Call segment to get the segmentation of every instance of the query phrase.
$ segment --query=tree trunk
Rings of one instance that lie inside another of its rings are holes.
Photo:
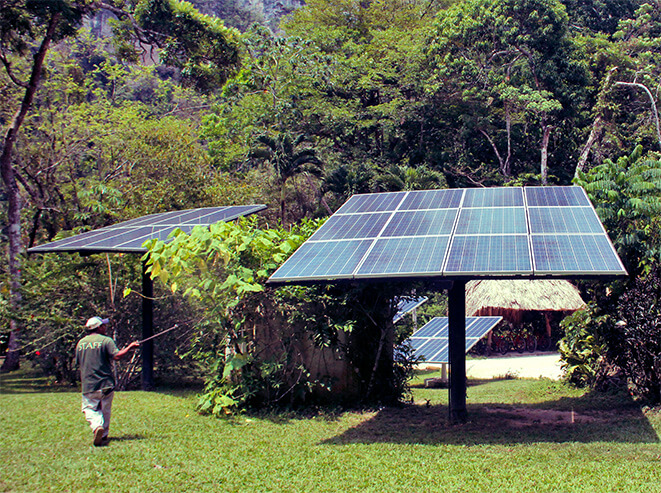
[[[506,120],[507,147],[507,155],[504,163],[503,170],[503,175],[507,177],[511,176],[510,161],[511,163],[511,123],[510,104],[506,100],[505,104]]]
[[[590,134],[583,148],[577,164],[574,177],[577,177],[579,172],[583,172],[585,168],[588,158],[594,144],[600,137],[604,124],[604,114],[606,110],[605,98],[611,89],[611,79],[613,74],[617,71],[617,67],[613,67],[608,72],[602,84],[595,108],[597,112]]]
[[[488,133],[482,129],[478,129],[479,132],[483,134],[491,146],[497,158],[499,163],[499,167],[500,171],[503,176],[508,177],[509,175],[509,155],[506,161],[504,160],[499,151],[495,143]]]
[[[61,14],[57,13],[50,18],[48,27],[38,51],[34,56],[31,75],[21,104],[4,136],[2,152],[0,156],[0,172],[7,195],[8,202],[7,225],[6,231],[9,245],[8,260],[10,279],[10,306],[13,311],[19,306],[21,300],[20,289],[20,261],[19,256],[22,250],[21,239],[21,199],[15,171],[12,162],[13,149],[16,142],[19,130],[30,108],[40,81],[44,61],[59,20]],[[0,371],[12,371],[19,368],[19,345],[17,333],[18,327],[16,321],[13,317],[9,320],[11,333],[7,355]]]
[[[280,195],[280,211],[282,227],[286,226],[285,225],[286,200],[286,190],[285,188],[286,182],[282,182],[281,186]]]
[[[541,162],[540,169],[541,179],[542,185],[548,185],[548,148],[552,126],[550,125],[543,124],[542,128],[543,132],[542,142],[541,147]]]
[[[592,127],[590,134],[586,143],[583,148],[576,167],[574,176],[577,177],[579,173],[584,171],[590,152],[594,144],[599,137],[601,133],[603,126],[603,118],[599,115],[595,120]]]

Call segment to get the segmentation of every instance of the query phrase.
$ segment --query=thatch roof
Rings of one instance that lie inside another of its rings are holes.
[[[576,287],[566,280],[476,280],[466,283],[466,316],[491,315],[500,315],[507,319],[520,318],[520,311],[575,311],[585,306]]]

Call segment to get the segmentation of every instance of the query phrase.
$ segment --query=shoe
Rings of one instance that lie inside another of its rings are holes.
[[[103,437],[101,442],[101,446],[106,446],[108,445],[110,441],[110,437],[106,436],[104,437]]]
[[[103,434],[104,430],[103,427],[99,427],[94,430],[94,438],[93,442],[94,446],[99,446],[102,444],[103,438]]]

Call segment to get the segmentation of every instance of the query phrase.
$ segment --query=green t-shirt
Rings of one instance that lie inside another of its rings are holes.
[[[115,343],[110,337],[97,333],[93,333],[86,336],[79,341],[76,347],[76,361],[81,373],[82,393],[94,392],[95,391],[114,388],[115,384],[112,369],[112,357],[119,352]]]

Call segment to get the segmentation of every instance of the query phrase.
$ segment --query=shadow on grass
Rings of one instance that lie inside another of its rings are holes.
[[[0,373],[0,394],[15,394],[38,393],[65,392],[79,392],[78,387],[69,383],[63,384],[55,383],[51,377],[38,375],[35,371],[21,370],[9,373]]]
[[[127,435],[115,436],[111,436],[109,443],[110,446],[114,443],[119,442],[131,441],[142,440],[146,439],[146,437],[142,435],[133,435],[125,434]]]
[[[448,407],[444,405],[409,405],[397,408],[390,407],[380,410],[371,418],[337,436],[322,443],[335,445],[381,443],[412,444],[479,445],[580,442],[659,443],[659,436],[639,407],[631,399],[614,407],[593,396],[587,394],[577,398],[564,398],[539,404],[512,404],[492,403],[472,404],[467,406],[468,422],[461,424],[450,424],[448,414]]]

